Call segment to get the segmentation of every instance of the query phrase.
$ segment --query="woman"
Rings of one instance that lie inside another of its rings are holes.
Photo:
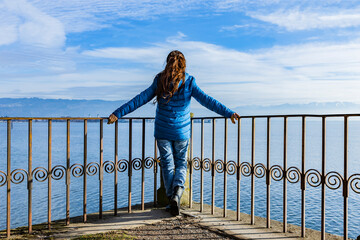
[[[197,85],[194,77],[185,72],[186,66],[185,56],[179,51],[176,50],[169,53],[167,57],[165,70],[156,75],[151,86],[113,112],[109,117],[108,124],[115,122],[118,119],[144,105],[156,96],[157,107],[155,121],[155,130],[154,135],[157,141],[160,154],[161,166],[166,192],[170,202],[170,212],[174,215],[179,215],[180,205],[180,201],[184,188],[187,168],[186,153],[190,136],[190,101],[192,96],[201,104],[207,108],[225,117],[230,118],[233,123],[241,116],[232,111],[213,98],[205,94]]]

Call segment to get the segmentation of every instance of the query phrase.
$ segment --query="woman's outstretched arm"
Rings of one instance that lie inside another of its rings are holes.
[[[221,103],[215,99],[205,93],[198,87],[196,83],[195,78],[193,78],[192,87],[192,96],[202,105],[212,111],[218,113],[218,114],[231,119],[231,120],[234,124],[236,119],[237,121],[240,116],[235,112],[231,110]]]
[[[142,92],[126,103],[121,106],[117,109],[110,115],[108,120],[108,124],[112,124],[114,122],[118,119],[132,112],[143,105],[150,101],[150,100],[154,98],[157,85],[157,78],[156,76],[152,84],[152,85]]]

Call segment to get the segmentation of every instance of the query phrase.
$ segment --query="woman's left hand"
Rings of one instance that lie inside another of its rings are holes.
[[[107,124],[111,124],[118,120],[118,118],[113,114],[111,114],[108,119],[108,120]]]
[[[236,113],[233,113],[231,117],[231,120],[233,124],[235,124],[235,120],[238,120],[240,117],[240,115]]]

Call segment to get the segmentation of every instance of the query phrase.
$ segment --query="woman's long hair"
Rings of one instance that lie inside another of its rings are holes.
[[[159,73],[159,78],[157,84],[156,96],[156,100],[158,103],[160,99],[165,99],[168,103],[174,94],[178,91],[179,87],[179,82],[182,80],[181,88],[185,83],[185,73],[186,63],[184,55],[178,50],[174,50],[169,53],[167,57],[165,69]]]

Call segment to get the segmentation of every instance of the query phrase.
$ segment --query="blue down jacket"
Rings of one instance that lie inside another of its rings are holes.
[[[197,85],[194,77],[186,73],[185,80],[185,85],[179,88],[168,103],[166,99],[161,99],[157,104],[154,135],[156,139],[177,140],[184,140],[190,138],[190,103],[191,97],[194,97],[200,104],[222,116],[229,118],[234,112],[219,102],[202,91]],[[142,106],[154,98],[159,74],[154,79],[152,85],[129,101],[121,106],[113,112],[118,118],[120,118]],[[180,82],[178,86],[181,86],[182,82]]]

